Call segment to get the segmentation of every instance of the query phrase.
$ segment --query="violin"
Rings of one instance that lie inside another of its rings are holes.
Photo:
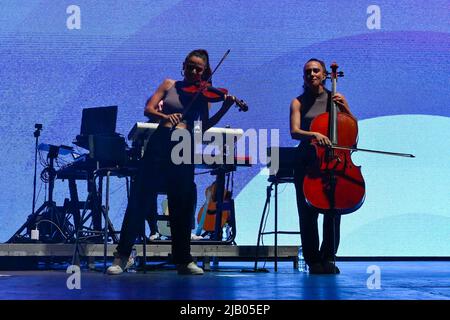
[[[183,87],[180,89],[185,93],[191,95],[195,97],[200,95],[209,102],[218,102],[223,101],[228,94],[228,90],[224,88],[217,88],[212,86],[210,82],[206,81],[201,81],[195,84]],[[244,112],[248,111],[248,105],[242,100],[236,98],[235,101],[236,105],[239,109],[239,111],[244,111]]]
[[[311,143],[314,148],[316,161],[308,166],[303,183],[303,190],[307,203],[312,207],[323,213],[342,214],[347,214],[355,211],[363,204],[365,197],[365,183],[361,171],[361,167],[353,164],[351,157],[351,151],[356,147],[358,136],[358,125],[356,119],[347,113],[339,112],[335,102],[331,99],[331,107],[329,111],[321,114],[314,118],[310,126],[310,131],[319,132],[329,138],[333,146],[337,146],[337,148],[318,145],[314,139]],[[337,78],[343,76],[343,72],[337,72],[338,65],[334,62],[331,66],[332,96],[336,95],[336,86]]]

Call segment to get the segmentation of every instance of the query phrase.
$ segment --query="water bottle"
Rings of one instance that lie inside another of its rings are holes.
[[[222,241],[228,241],[231,237],[231,226],[227,223],[223,226],[222,231]]]
[[[193,130],[194,134],[201,134],[202,132],[202,125],[201,121],[194,121],[194,128]]]
[[[137,261],[137,252],[136,248],[133,247],[130,256],[130,261],[132,258],[133,262],[130,266],[129,266],[127,271],[133,273],[137,272],[136,271]]]
[[[307,270],[306,264],[303,255],[302,246],[299,246],[298,253],[298,271],[301,272],[306,272]]]

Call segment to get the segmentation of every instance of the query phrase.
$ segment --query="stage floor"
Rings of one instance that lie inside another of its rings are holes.
[[[59,270],[13,271],[0,271],[0,300],[52,299],[61,300],[112,300],[116,299],[127,300],[198,300],[250,300],[450,300],[450,261],[404,261],[400,262],[384,261],[342,261],[337,263],[342,273],[338,275],[311,275],[294,270],[291,262],[280,262],[278,272],[274,272],[272,261],[258,266],[267,268],[268,273],[241,272],[253,269],[253,262],[242,262],[220,262],[217,269],[213,268],[202,276],[179,276],[171,265],[159,266],[146,272],[126,273],[119,276],[108,276],[99,271],[81,270],[80,279],[81,289],[68,290],[66,283],[70,275],[65,272],[65,266],[61,266]],[[375,269],[380,271],[379,288],[369,289],[377,284],[373,279]]]

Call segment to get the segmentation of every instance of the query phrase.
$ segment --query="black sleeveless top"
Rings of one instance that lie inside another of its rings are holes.
[[[184,81],[176,81],[174,85],[168,90],[163,98],[163,113],[167,115],[175,113],[184,113],[186,109],[191,103],[191,101],[194,96],[189,94],[184,93],[181,89],[184,85]],[[193,127],[193,123],[200,118],[201,114],[208,108],[207,100],[206,102],[200,95],[192,105],[187,113],[184,117],[183,122],[187,124],[188,126]]]
[[[306,131],[310,131],[310,126],[313,119],[320,114],[328,111],[331,100],[331,92],[325,89],[323,92],[318,95],[312,93],[308,91],[306,91],[296,99],[301,103],[301,129]]]

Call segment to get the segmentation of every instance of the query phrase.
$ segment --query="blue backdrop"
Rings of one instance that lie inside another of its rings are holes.
[[[179,79],[182,61],[188,52],[197,48],[207,48],[214,67],[225,51],[231,49],[230,55],[215,76],[214,81],[248,103],[250,111],[244,115],[232,109],[218,125],[245,128],[279,128],[282,146],[295,146],[289,135],[289,102],[302,91],[302,64],[313,56],[328,62],[337,61],[346,76],[339,81],[338,90],[345,94],[353,111],[360,121],[359,147],[415,153],[416,159],[397,158],[368,154],[353,155],[354,162],[360,165],[367,184],[367,198],[362,208],[342,220],[342,244],[338,254],[348,256],[450,256],[450,220],[449,191],[450,163],[449,77],[450,47],[449,1],[377,1],[374,8],[372,1],[200,1],[196,0],[106,1],[77,0],[73,1],[1,0],[0,5],[0,102],[1,118],[0,241],[5,241],[24,223],[31,210],[34,156],[34,123],[44,124],[40,142],[69,145],[80,130],[81,109],[85,107],[119,105],[118,132],[126,135],[136,121],[144,121],[143,108],[146,100],[165,77]],[[260,164],[248,169],[240,169],[236,175],[235,188],[238,244],[255,244],[258,224],[265,198],[266,176]],[[293,186],[286,186],[281,189],[282,228],[298,229],[298,223]],[[113,189],[112,219],[119,230],[126,202],[124,181],[116,180]],[[56,201],[61,204],[68,195],[67,183],[58,181],[55,192]],[[203,200],[203,190],[213,177],[198,177],[199,206]],[[39,181],[37,207],[45,200],[45,185]],[[299,237],[287,236],[280,242],[288,244],[299,244]],[[81,198],[85,189],[80,184]]]

